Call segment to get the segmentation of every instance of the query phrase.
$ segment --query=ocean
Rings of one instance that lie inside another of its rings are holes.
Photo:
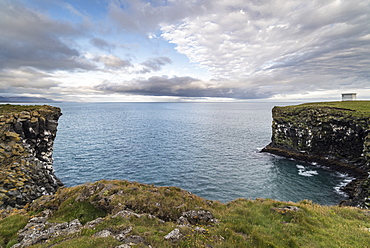
[[[307,199],[319,204],[332,205],[337,204],[346,197],[338,188],[351,180],[346,176],[316,165],[304,163],[260,152],[271,140],[271,110],[273,106],[292,105],[284,103],[260,103],[245,102],[241,103],[59,103],[51,104],[61,108],[63,114],[59,121],[57,137],[54,144],[54,168],[57,176],[67,187],[103,179],[114,179],[134,181],[159,186],[173,186],[180,187],[204,198],[226,202],[239,198],[253,199],[258,198],[267,198],[295,202]]]

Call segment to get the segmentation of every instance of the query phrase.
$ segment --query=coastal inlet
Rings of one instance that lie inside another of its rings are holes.
[[[241,197],[254,199],[260,197],[289,201],[312,200],[316,203],[334,205],[347,198],[343,194],[339,194],[338,188],[348,179],[345,175],[332,172],[315,166],[259,152],[264,147],[271,142],[271,110],[276,105],[288,105],[283,103],[59,103],[63,114],[59,121],[58,133],[54,147],[54,167],[56,174],[67,187],[104,179],[121,179],[163,186],[177,186],[205,198],[227,202]],[[305,171],[316,171],[309,176],[302,174],[297,165],[306,167]]]

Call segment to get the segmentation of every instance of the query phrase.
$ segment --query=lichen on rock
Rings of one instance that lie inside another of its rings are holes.
[[[40,196],[54,193],[62,184],[59,179],[55,177],[52,165],[53,161],[52,155],[53,149],[53,145],[57,130],[58,120],[61,115],[61,111],[58,107],[44,106],[30,106],[0,105],[0,209],[10,208],[20,208]]]
[[[370,168],[370,102],[364,102],[346,103],[348,102],[305,104],[296,106],[280,107],[274,107],[272,111],[273,118],[272,125],[272,142],[265,148],[262,151],[309,162],[315,162],[328,167],[334,170],[347,173],[357,178],[354,182],[347,187],[346,193],[349,193],[349,199],[345,204],[363,207],[367,207],[364,200],[370,192],[364,188]]]

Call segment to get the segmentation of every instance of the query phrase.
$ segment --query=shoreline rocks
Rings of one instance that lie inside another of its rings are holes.
[[[370,181],[369,177],[370,167],[370,120],[369,116],[361,114],[355,115],[354,110],[323,106],[317,106],[316,105],[303,105],[284,107],[274,107],[272,111],[273,118],[272,125],[272,140],[270,144],[264,148],[261,152],[266,152],[277,155],[307,162],[314,162],[338,172],[346,173],[357,178],[341,190],[349,194],[349,199],[341,204],[366,208],[370,207],[366,200],[370,195]]]

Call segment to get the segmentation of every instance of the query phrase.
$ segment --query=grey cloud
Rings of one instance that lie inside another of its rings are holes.
[[[115,69],[120,69],[133,66],[131,62],[128,60],[123,60],[116,56],[112,55],[103,55],[94,58],[94,61],[98,62],[103,63],[106,68]]]
[[[215,0],[214,4],[218,6],[195,18],[188,18],[182,22],[177,24],[162,26],[163,38],[176,45],[176,50],[187,56],[191,61],[199,64],[210,72],[217,79],[233,79],[238,78],[244,80],[245,87],[248,85],[263,88],[266,84],[271,86],[275,92],[282,92],[281,88],[292,89],[295,93],[299,87],[293,84],[304,85],[313,91],[322,89],[322,85],[332,85],[324,80],[311,81],[312,76],[324,78],[328,75],[333,82],[339,82],[346,78],[350,78],[360,85],[362,81],[370,80],[368,69],[370,65],[370,6],[368,1],[353,2],[349,1],[322,0],[302,1],[293,0],[275,1],[220,1]],[[270,82],[262,81],[258,79],[261,75],[274,80]]]
[[[30,68],[18,68],[20,69],[8,70],[0,70],[0,93],[23,93],[24,91],[38,93],[42,93],[47,91],[54,87],[58,87],[60,83],[52,79],[52,76],[46,73]]]
[[[88,62],[73,45],[72,38],[79,37],[84,34],[79,28],[67,23],[57,22],[44,15],[35,12],[23,6],[16,1],[11,1],[5,0],[0,2],[0,28],[1,32],[0,41],[0,69],[8,68],[8,69],[28,66],[44,70],[63,70],[86,69],[93,69],[95,66]]]
[[[139,95],[162,96],[194,97],[222,97],[227,98],[250,99],[266,98],[272,96],[272,94],[266,91],[265,92],[261,91],[257,88],[249,87],[251,88],[243,88],[230,86],[228,87],[221,84],[215,84],[211,82],[204,82],[191,77],[174,77],[170,78],[165,76],[160,77],[157,76],[146,79],[138,79],[128,82],[123,82],[119,84],[107,82],[97,85],[93,88],[97,90],[108,93],[115,93]]]
[[[151,58],[140,64],[145,68],[138,73],[144,74],[153,71],[157,71],[161,70],[162,66],[172,63],[171,59],[167,57],[159,57],[155,58]]]
[[[328,1],[314,1],[306,3],[304,7],[304,11],[300,15],[292,16],[295,23],[300,23],[303,30],[310,32],[314,31],[328,25],[330,26],[335,25],[341,23],[354,24],[359,21],[357,18],[368,14],[369,2],[365,1],[360,1],[355,3],[351,1],[341,1],[343,2],[332,1]]]
[[[127,31],[140,32],[148,32],[157,29],[161,23],[173,23],[190,16],[199,15],[214,7],[211,0],[176,1],[170,1],[156,0],[152,1],[132,0],[118,0],[116,1],[111,1],[108,9],[110,18],[122,28]]]
[[[309,73],[323,75],[334,75],[338,77],[345,77],[356,76],[370,79],[368,72],[368,68],[370,68],[370,50],[369,41],[353,41],[349,47],[347,43],[352,41],[345,42],[345,38],[337,42],[332,40],[331,45],[316,48],[316,50],[312,51],[289,58],[277,60],[275,64],[267,69],[281,69],[293,76],[302,76]]]
[[[115,45],[110,43],[103,39],[99,38],[95,38],[97,37],[90,39],[90,43],[96,47],[102,50],[105,50],[110,52],[111,50],[116,48],[116,46]]]

